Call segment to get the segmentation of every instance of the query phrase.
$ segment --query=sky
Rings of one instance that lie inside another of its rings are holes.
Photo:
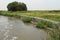
[[[60,10],[60,0],[0,0],[0,10],[7,10],[7,5],[12,2],[15,1],[22,2],[26,4],[29,11],[30,10]]]

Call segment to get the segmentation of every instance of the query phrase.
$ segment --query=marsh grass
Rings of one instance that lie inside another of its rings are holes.
[[[37,22],[36,27],[39,28],[44,28],[48,27],[49,28],[53,28],[54,27],[53,23],[48,21],[42,20],[39,22]]]
[[[52,12],[48,11],[18,11],[14,12],[8,11],[0,11],[0,15],[13,16],[18,16],[23,15],[36,17],[48,19],[60,22],[60,11],[55,12],[51,11]]]
[[[25,23],[32,23],[30,22],[34,19],[32,18],[28,18],[30,17],[26,18],[22,18],[22,21]]]
[[[45,15],[41,17],[43,18],[52,20],[59,21],[60,21],[60,15]]]
[[[58,29],[54,29],[52,30],[48,30],[48,33],[50,36],[49,40],[60,40],[60,30]]]
[[[46,31],[49,35],[49,39],[47,40],[60,40],[60,26],[55,26],[52,22],[41,20],[43,21],[37,22],[37,23],[36,27],[40,29],[42,29]]]

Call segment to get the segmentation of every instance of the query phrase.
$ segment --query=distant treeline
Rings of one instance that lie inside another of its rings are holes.
[[[60,12],[60,10],[29,10],[31,11],[27,11],[30,12]]]
[[[50,10],[52,11],[48,11],[51,12],[60,12],[60,10]]]
[[[60,12],[60,10],[28,10],[26,11],[19,11],[22,12]],[[8,12],[6,11],[0,10],[0,12]]]

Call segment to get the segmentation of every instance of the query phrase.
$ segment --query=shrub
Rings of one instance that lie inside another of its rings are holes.
[[[52,22],[41,20],[43,21],[37,22],[36,27],[39,28],[43,29],[47,27],[51,28],[55,27],[54,26]]]
[[[41,22],[37,22],[36,27],[42,29],[46,28],[45,27],[45,25],[46,21],[39,21]]]
[[[0,16],[2,13],[2,11],[0,11]]]
[[[22,18],[23,22],[28,23],[29,23],[34,19],[32,18]]]
[[[15,2],[17,1],[10,3],[7,5],[8,11],[27,11],[27,9],[26,4],[25,4],[21,2]]]
[[[47,27],[52,28],[54,27],[54,24],[51,22],[47,21],[46,24]]]

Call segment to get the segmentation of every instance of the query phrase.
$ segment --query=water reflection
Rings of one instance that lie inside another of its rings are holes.
[[[46,32],[42,31],[44,30],[39,30],[32,25],[27,25],[23,23],[20,19],[18,19],[11,17],[0,16],[0,40],[46,40],[46,36],[47,36]]]

